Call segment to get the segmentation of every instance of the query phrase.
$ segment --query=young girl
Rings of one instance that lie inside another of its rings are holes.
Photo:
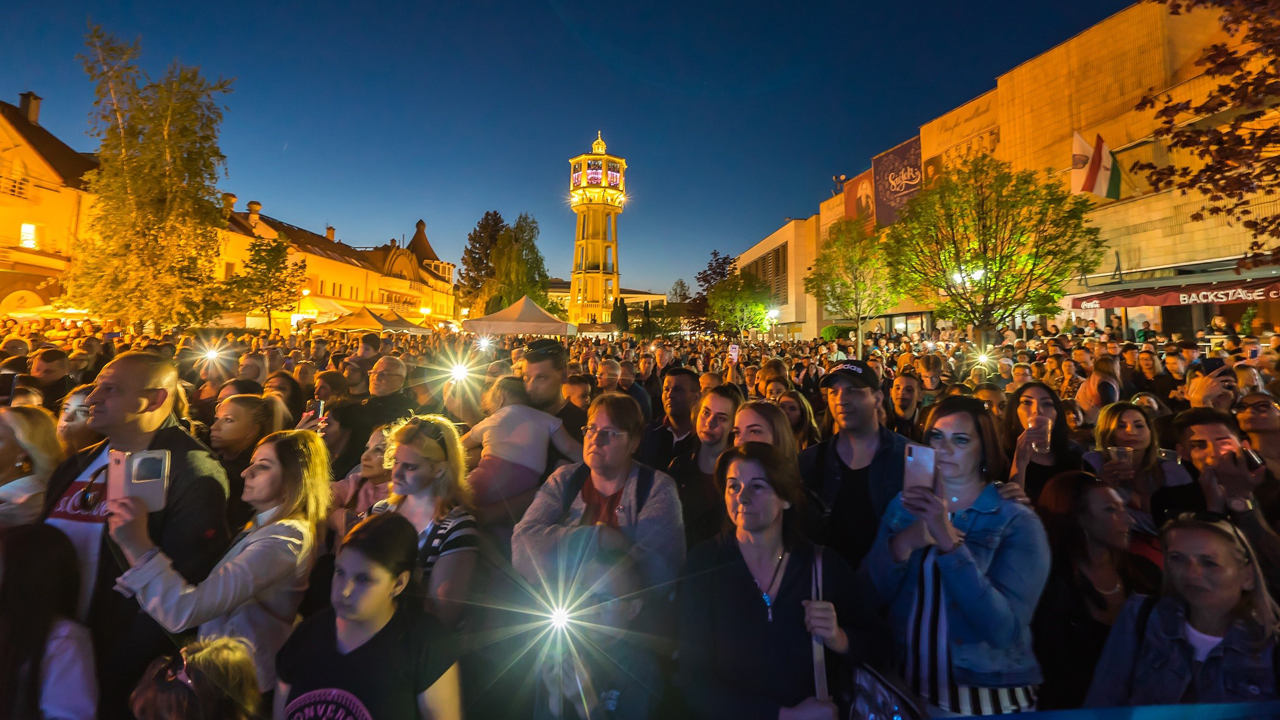
[[[443,720],[461,717],[457,670],[452,670],[458,654],[442,624],[422,611],[413,572],[418,557],[417,532],[409,521],[395,513],[382,513],[363,521],[348,534],[337,557],[331,596],[332,606],[301,623],[277,655],[279,682],[274,698],[274,719],[310,717],[393,718],[429,718]]]
[[[224,637],[190,643],[170,657],[164,657],[154,661],[130,697],[130,709],[139,720],[169,720],[173,718],[201,718],[207,720],[245,720],[260,717],[257,711],[260,699],[251,647],[242,639]]]
[[[460,439],[467,451],[482,449],[479,462],[467,477],[476,506],[483,513],[485,508],[536,489],[547,462],[547,449],[550,442],[573,463],[582,462],[582,445],[570,435],[559,418],[530,407],[531,401],[521,380],[511,375],[497,380],[482,398],[482,407],[487,416]]]

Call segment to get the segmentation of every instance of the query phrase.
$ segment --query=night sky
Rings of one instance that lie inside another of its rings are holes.
[[[18,93],[29,89],[44,97],[41,123],[78,150],[94,149],[85,131],[93,91],[77,59],[89,18],[124,39],[142,38],[144,67],[158,76],[172,59],[235,80],[220,143],[229,165],[222,189],[262,203],[264,213],[318,232],[331,223],[345,242],[362,247],[409,235],[420,216],[440,257],[458,263],[467,232],[485,211],[496,209],[509,219],[530,211],[541,225],[541,247],[553,276],[567,277],[574,224],[567,202],[568,158],[586,152],[600,129],[610,151],[628,159],[628,202],[619,224],[622,286],[665,292],[678,276],[691,284],[713,248],[736,255],[779,227],[788,216],[808,217],[832,191],[832,174],[853,174],[869,166],[871,156],[913,136],[919,125],[994,87],[995,77],[1131,4],[1128,0],[916,2],[751,2],[747,0],[652,0],[624,3],[559,0],[435,2],[6,2],[0,12],[0,99],[16,104]]]

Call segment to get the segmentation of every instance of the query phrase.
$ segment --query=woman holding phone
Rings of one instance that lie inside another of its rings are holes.
[[[899,657],[904,659],[903,675],[913,691],[943,713],[980,714],[1033,710],[1035,706],[1034,686],[1043,680],[1032,650],[1030,622],[1049,573],[1050,555],[1044,528],[1032,510],[1020,502],[1002,497],[998,485],[1007,475],[1007,460],[1000,447],[994,419],[980,400],[956,395],[938,401],[922,434],[934,454],[935,467],[932,487],[913,470],[914,481],[890,502],[873,546],[860,569],[878,605],[887,610]]]

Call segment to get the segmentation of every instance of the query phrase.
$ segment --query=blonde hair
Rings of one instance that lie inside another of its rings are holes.
[[[436,518],[442,518],[458,506],[471,507],[471,491],[467,482],[466,465],[460,437],[454,424],[445,416],[432,414],[412,416],[393,424],[387,431],[387,446],[386,457],[390,460],[399,446],[408,446],[425,458],[446,464],[448,470],[436,479],[431,490],[436,500]],[[399,504],[403,497],[392,492],[387,499],[393,507]]]
[[[503,407],[510,405],[531,405],[531,400],[525,388],[522,380],[512,375],[507,375],[497,379],[488,390],[484,392],[481,401],[481,408],[485,415],[491,415]]]
[[[1231,544],[1239,561],[1248,566],[1254,581],[1254,588],[1242,591],[1240,600],[1232,614],[1237,619],[1250,619],[1259,625],[1262,634],[1256,639],[1256,647],[1261,647],[1274,640],[1280,632],[1280,611],[1269,592],[1267,583],[1252,546],[1237,527],[1226,517],[1212,519],[1191,513],[1186,513],[1166,523],[1160,532],[1160,539],[1167,551],[1168,545],[1167,538],[1170,532],[1188,529],[1202,529],[1214,534]],[[1186,602],[1178,593],[1172,581],[1172,573],[1164,572],[1162,595],[1174,597]]]
[[[63,448],[57,437],[57,423],[53,415],[42,407],[32,406],[0,407],[0,421],[12,431],[18,446],[29,456],[32,467],[31,474],[46,483],[53,471],[65,457]]]
[[[259,427],[258,435],[260,438],[283,430],[285,425],[284,419],[287,411],[279,397],[272,395],[263,396],[247,394],[238,394],[227,397],[221,404],[229,403],[242,408],[250,414],[251,421]]]
[[[286,430],[271,433],[260,440],[257,446],[271,445],[274,449],[280,466],[285,496],[281,518],[296,518],[306,520],[316,529],[322,527],[327,517],[332,495],[330,484],[330,456],[324,441],[317,433],[309,430]]]
[[[1113,444],[1113,438],[1120,421],[1125,413],[1130,411],[1139,412],[1150,431],[1150,444],[1137,457],[1134,468],[1137,472],[1148,472],[1159,463],[1159,438],[1152,418],[1145,408],[1131,402],[1117,402],[1103,407],[1100,412],[1094,430],[1095,445],[1102,451]]]
[[[261,697],[258,687],[252,651],[248,643],[240,638],[221,637],[189,643],[171,657],[162,657],[152,662],[141,681],[130,695],[130,710],[141,720],[165,720],[176,717],[203,717],[233,720],[255,717]],[[184,672],[188,682],[183,682],[178,676]]]

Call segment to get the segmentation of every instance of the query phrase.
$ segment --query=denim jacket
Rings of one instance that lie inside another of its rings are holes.
[[[951,522],[965,537],[953,551],[936,557],[945,591],[952,678],[958,683],[978,687],[1016,687],[1041,683],[1041,672],[1033,651],[1030,623],[1050,570],[1051,560],[1047,537],[1040,520],[1029,507],[1002,499],[995,484],[987,486],[970,508],[957,514]],[[874,545],[860,568],[860,581],[874,592],[878,605],[887,608],[899,658],[904,658],[913,605],[918,589],[918,574],[926,549],[916,550],[904,563],[895,563],[888,543],[917,519],[903,507],[900,493],[890,502]]]
[[[1161,598],[1152,608],[1142,639],[1138,638],[1138,618],[1145,595],[1133,595],[1125,605],[1113,626],[1096,669],[1085,703],[1085,707],[1179,704],[1185,699],[1197,703],[1257,702],[1278,699],[1274,665],[1275,639],[1257,648],[1257,624],[1238,621],[1229,628],[1223,640],[1197,668],[1194,661],[1194,650],[1186,635],[1186,614],[1184,601],[1171,597]]]

